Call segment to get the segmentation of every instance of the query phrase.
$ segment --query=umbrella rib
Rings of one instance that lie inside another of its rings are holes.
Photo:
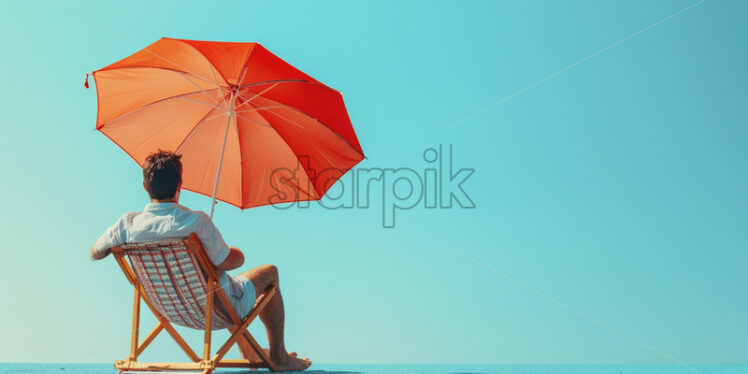
[[[272,127],[271,125],[262,123],[248,118],[243,116],[240,117],[248,121],[254,122],[259,125],[266,127]],[[235,110],[235,115],[240,116],[239,113],[249,113],[255,111],[253,108],[252,110],[236,111]],[[207,120],[211,120],[219,117],[225,115],[225,113],[221,113],[212,117],[207,119]],[[272,108],[277,107],[281,107],[279,106],[273,106],[269,107],[265,107],[255,108],[258,110]]]
[[[249,60],[253,51],[257,44],[254,44],[250,49],[247,54],[246,58],[240,73],[239,78],[236,83],[238,84],[243,81],[244,77],[245,77]]]
[[[278,105],[274,105],[272,106],[258,107],[251,109],[239,111],[236,111],[236,113],[247,113],[259,110],[262,110],[274,108],[281,108],[284,106]]]
[[[163,67],[136,66],[120,67],[122,68],[110,69],[111,70],[115,70],[132,68],[151,69],[164,70],[173,72],[179,74],[182,78],[186,79],[189,83],[196,87],[200,91],[196,91],[192,93],[202,92],[207,98],[212,99],[212,97],[206,93],[209,91],[212,91],[220,89],[223,87],[218,81],[215,76],[212,65],[211,66],[211,71],[213,74],[215,80],[212,82],[206,79],[200,77],[190,72],[185,72],[174,69]],[[210,84],[215,84],[216,88],[206,90],[201,87],[191,79],[190,80],[190,75],[203,81]]]
[[[283,141],[292,153],[298,159],[299,155],[297,155],[295,151],[288,142],[286,138],[271,124],[263,114],[258,111],[257,114],[264,118],[271,126],[276,133]],[[304,127],[294,121],[289,120],[283,117],[282,117],[293,124],[303,129]],[[311,178],[306,170],[302,165],[302,169],[310,182],[311,182]],[[313,183],[312,188],[315,192],[315,196],[320,198],[323,196],[317,196],[319,195]],[[277,115],[278,114],[271,111],[267,110],[270,112]],[[253,106],[254,104],[250,102],[250,105]],[[307,195],[311,196],[307,191]],[[294,186],[298,188],[298,186]]]
[[[197,104],[209,107],[213,107],[213,105],[211,104],[195,100],[190,99],[185,97],[179,96],[181,97],[174,97],[172,98],[176,99],[189,102],[195,104]],[[220,104],[224,102],[219,100],[218,104]],[[199,92],[195,92],[193,93],[197,93]]]
[[[269,91],[273,88],[277,86],[280,82],[276,82],[271,86],[265,89],[251,97],[252,98],[247,99],[237,94],[240,98],[244,99],[245,101],[233,109],[235,110],[243,105],[247,104],[247,103],[256,98]]]
[[[178,72],[181,76],[187,80],[193,85],[198,88],[199,91],[203,93],[203,95],[209,98],[211,98],[203,88],[198,85],[193,81],[185,74],[180,72]],[[210,70],[213,74],[217,88],[216,89],[221,89],[222,87],[218,82],[213,71],[213,69]]]
[[[189,75],[202,81],[210,84],[214,84],[218,86],[223,86],[216,81],[212,81],[195,74],[186,69],[185,68],[186,72],[171,68],[166,67],[150,66],[141,66],[138,65],[134,66],[128,66],[118,67],[110,69],[105,68],[93,72],[95,73],[125,69],[137,68],[144,69],[150,69],[165,70],[185,75]]]
[[[285,120],[290,123],[295,125],[303,129],[304,127],[301,125],[292,120],[273,111],[269,110],[267,111]],[[327,154],[323,152],[322,154],[321,152],[321,156],[325,158],[326,161],[330,164],[332,164],[329,159],[326,155]]]
[[[205,114],[195,125],[190,131],[188,134],[182,141],[179,145],[174,152],[174,153],[178,153],[181,149],[182,147],[197,130],[201,124],[205,122],[207,117],[211,113],[220,106],[223,102],[224,101],[221,101]]]
[[[238,114],[236,114],[237,117],[253,123],[272,128],[276,133],[283,141],[283,143],[287,146],[289,150],[294,156],[298,161],[298,156],[291,146],[289,145],[287,141],[272,125],[270,126],[245,117]],[[308,196],[313,198],[317,196],[317,192],[313,185],[312,188],[314,189],[315,195],[313,196],[308,192],[303,190],[298,186],[294,185],[297,189],[303,192]],[[311,183],[311,178],[305,168],[301,167],[308,179]],[[237,132],[239,124],[237,120]],[[258,115],[263,116],[259,113],[258,111]]]
[[[214,75],[217,70],[210,61],[207,56],[194,46],[188,43],[187,43],[183,40],[175,39],[188,46],[194,50],[205,59],[209,66],[210,66],[212,74],[216,84],[220,86],[218,82],[217,77]],[[220,75],[224,82],[228,83],[228,81],[219,70],[218,73]]]
[[[328,89],[333,91],[337,91],[323,84],[306,80],[296,79],[278,79],[276,80],[271,80],[251,83],[239,86],[237,87],[240,89],[253,86],[265,84],[270,83],[287,83],[291,82],[302,83],[313,85]]]
[[[359,152],[351,145],[331,129],[313,117],[309,116],[309,117],[314,119],[318,123],[330,131],[346,144],[352,149],[358,153],[363,157],[366,157],[361,153]],[[294,125],[303,129],[305,127],[296,122],[271,110],[266,110],[269,112],[277,116]],[[282,134],[273,126],[271,125],[273,129],[289,148],[294,155],[298,158],[299,157]],[[264,115],[257,111],[258,115],[266,119],[267,122],[270,123]],[[240,116],[242,119],[248,120],[251,122],[258,123],[258,122],[248,119],[242,116]],[[307,171],[302,167],[308,179],[311,179]],[[250,103],[250,107],[255,104],[247,100],[246,103]],[[278,103],[283,106],[293,109],[295,108]],[[329,163],[329,159],[326,158],[324,153],[321,154]],[[318,193],[314,185],[315,195],[319,194]],[[299,112],[308,116],[306,113],[296,110]],[[275,101],[268,99],[269,100],[275,102]]]
[[[325,128],[326,128],[347,144],[355,151],[365,158],[365,156],[362,152],[357,149],[338,133],[313,116],[312,116],[307,113],[292,106],[287,105],[274,100],[263,97],[265,99],[277,104],[305,115],[314,120]],[[274,114],[279,115],[278,114],[270,110],[267,110]]]
[[[291,123],[300,127],[302,126],[298,124],[294,121],[271,110],[266,110],[269,112]],[[323,124],[315,119],[316,122],[319,123],[325,128],[329,130],[334,134],[352,149],[355,151],[358,151],[354,148],[341,137],[338,135],[328,127]],[[330,164],[332,164],[329,159],[326,153],[321,153],[321,157],[325,158],[326,161]],[[359,153],[362,157],[366,157],[362,155],[364,154]]]
[[[280,118],[285,120],[290,123],[302,129],[304,129],[304,126],[292,120],[273,111],[268,109],[267,112],[268,112],[275,115]]]
[[[273,128],[273,126],[268,124],[262,123],[258,121],[251,119],[235,113],[236,116],[242,119],[256,124],[261,126],[269,128]]]
[[[146,104],[128,112],[121,115],[96,127],[100,128],[104,126],[109,125],[126,117],[133,115],[154,105],[173,99],[180,99],[184,100],[189,101],[203,105],[212,106],[208,104],[184,98],[184,96],[187,96],[195,94],[200,93],[199,91],[194,91],[186,93],[172,96],[165,98]],[[217,90],[218,88],[207,90],[210,91]]]
[[[154,52],[149,49],[150,46],[142,50],[164,61],[174,65],[193,75],[206,82],[211,83],[211,82],[193,73],[188,69],[181,65]],[[213,68],[212,64],[210,62],[205,55],[204,55],[199,51],[195,48],[196,51],[202,56],[203,56],[210,67]],[[189,44],[181,40],[177,39],[165,38],[161,39],[177,40],[185,44]],[[179,71],[175,69],[163,68],[168,70]],[[217,81],[214,83],[218,83]],[[221,84],[216,84],[219,85]]]

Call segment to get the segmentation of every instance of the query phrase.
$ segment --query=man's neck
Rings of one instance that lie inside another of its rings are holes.
[[[155,199],[151,199],[151,203],[155,204],[160,203],[178,203],[178,200],[174,198],[169,199],[161,200]]]

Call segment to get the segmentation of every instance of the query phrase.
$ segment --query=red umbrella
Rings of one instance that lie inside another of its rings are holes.
[[[257,43],[211,42],[163,38],[119,62],[93,72],[97,88],[98,112],[96,128],[117,144],[141,166],[148,154],[158,149],[171,150],[181,155],[184,168],[182,188],[218,199],[243,209],[273,203],[320,199],[336,180],[365,157],[349,119],[341,94],[290,65]]]

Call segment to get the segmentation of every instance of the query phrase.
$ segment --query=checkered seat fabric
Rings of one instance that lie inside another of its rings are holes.
[[[207,289],[205,275],[199,267],[197,259],[191,254],[182,240],[174,240],[161,242],[125,244],[121,246],[126,252],[132,267],[147,297],[151,302],[154,308],[171,322],[175,324],[201,330],[205,328],[205,309]],[[233,325],[229,317],[220,308],[216,307],[212,319],[212,329],[222,329]]]

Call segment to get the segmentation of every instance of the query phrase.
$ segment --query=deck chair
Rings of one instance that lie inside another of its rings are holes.
[[[277,286],[272,286],[259,295],[253,308],[245,318],[240,318],[220,285],[219,274],[205,253],[195,233],[185,239],[159,242],[126,244],[112,249],[112,253],[128,280],[134,287],[134,299],[130,355],[124,360],[116,361],[114,367],[122,371],[199,370],[207,374],[219,367],[246,368],[268,368],[275,371],[276,367],[266,353],[248,331],[248,326],[267,305],[277,291]],[[136,360],[162,330],[166,330],[187,355],[191,361],[182,363],[172,362],[142,363]],[[204,331],[203,353],[201,358],[190,347],[172,325],[179,325]],[[225,355],[234,343],[243,335],[261,360],[253,361],[245,359],[224,359]],[[158,319],[158,324],[138,343],[138,336],[141,298]],[[211,331],[238,325],[236,332],[211,356]]]

